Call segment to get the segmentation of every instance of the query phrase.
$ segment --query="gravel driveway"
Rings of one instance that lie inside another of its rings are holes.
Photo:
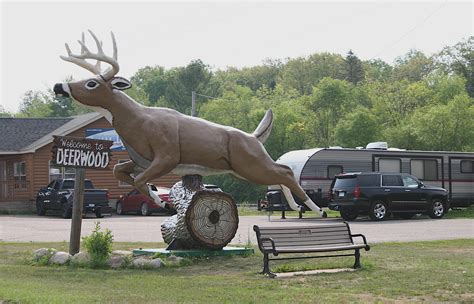
[[[352,233],[360,233],[365,234],[369,243],[398,241],[402,242],[424,240],[438,240],[468,238],[474,238],[474,219],[445,219],[435,220],[422,217],[409,220],[389,220],[382,222],[374,222],[362,219],[350,223]],[[46,242],[69,241],[71,220],[64,219],[52,216],[0,216],[0,241],[7,242]],[[111,229],[114,236],[114,241],[125,242],[141,241],[146,242],[162,242],[160,226],[167,216],[120,216],[114,215],[100,219],[102,227]],[[253,225],[271,226],[319,224],[328,223],[341,220],[335,219],[303,218],[303,219],[290,218],[283,220],[273,215],[269,221],[267,216],[241,216],[239,220],[239,229],[231,244],[239,244],[256,243],[255,233],[252,229]],[[90,234],[97,219],[90,216],[82,221],[82,235]]]

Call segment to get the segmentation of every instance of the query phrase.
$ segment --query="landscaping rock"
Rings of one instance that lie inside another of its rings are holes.
[[[151,259],[143,257],[138,257],[132,261],[132,265],[137,268],[158,268],[162,266],[162,260],[158,258],[156,259],[151,260]]]
[[[126,266],[128,261],[128,256],[124,255],[112,255],[107,261],[107,265],[112,268],[116,269],[119,268]]]
[[[183,257],[179,257],[172,255],[168,257],[167,260],[168,261],[172,263],[176,263],[177,264],[181,262],[181,261],[185,259]]]
[[[78,253],[71,257],[71,263],[75,264],[82,265],[86,264],[90,262],[91,258],[88,252],[82,252],[82,251]]]
[[[70,261],[71,257],[72,256],[68,253],[59,251],[61,252],[57,252],[49,259],[50,264],[64,265],[68,263]]]
[[[34,257],[36,261],[38,261],[45,257],[49,257],[48,258],[55,254],[57,252],[56,249],[52,248],[41,248],[39,249],[34,251]]]

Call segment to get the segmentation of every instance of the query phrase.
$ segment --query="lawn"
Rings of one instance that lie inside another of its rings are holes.
[[[277,279],[269,279],[255,273],[261,270],[262,256],[258,253],[249,257],[226,257],[192,260],[189,266],[163,268],[156,270],[114,270],[102,269],[96,270],[69,267],[33,266],[28,264],[32,250],[42,247],[53,247],[65,250],[68,243],[0,243],[0,302],[13,303],[142,303],[147,302],[168,303],[315,303],[421,301],[438,302],[442,301],[457,302],[474,302],[474,239],[446,241],[374,244],[369,252],[362,251],[362,269],[352,272]],[[319,268],[335,268],[352,266],[352,258],[327,258],[275,263],[271,263],[272,269]],[[151,248],[163,245],[154,243],[114,243],[114,249],[128,249],[140,247]]]

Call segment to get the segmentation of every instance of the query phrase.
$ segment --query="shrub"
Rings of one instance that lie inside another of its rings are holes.
[[[112,251],[112,247],[113,237],[111,230],[107,229],[103,232],[100,231],[100,222],[96,222],[95,228],[90,236],[83,237],[83,244],[87,251],[91,257],[91,267],[104,267]]]

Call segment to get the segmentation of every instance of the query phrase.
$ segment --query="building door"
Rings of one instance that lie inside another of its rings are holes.
[[[6,161],[0,161],[0,199],[4,199],[7,198],[8,194],[7,176],[6,167]]]

